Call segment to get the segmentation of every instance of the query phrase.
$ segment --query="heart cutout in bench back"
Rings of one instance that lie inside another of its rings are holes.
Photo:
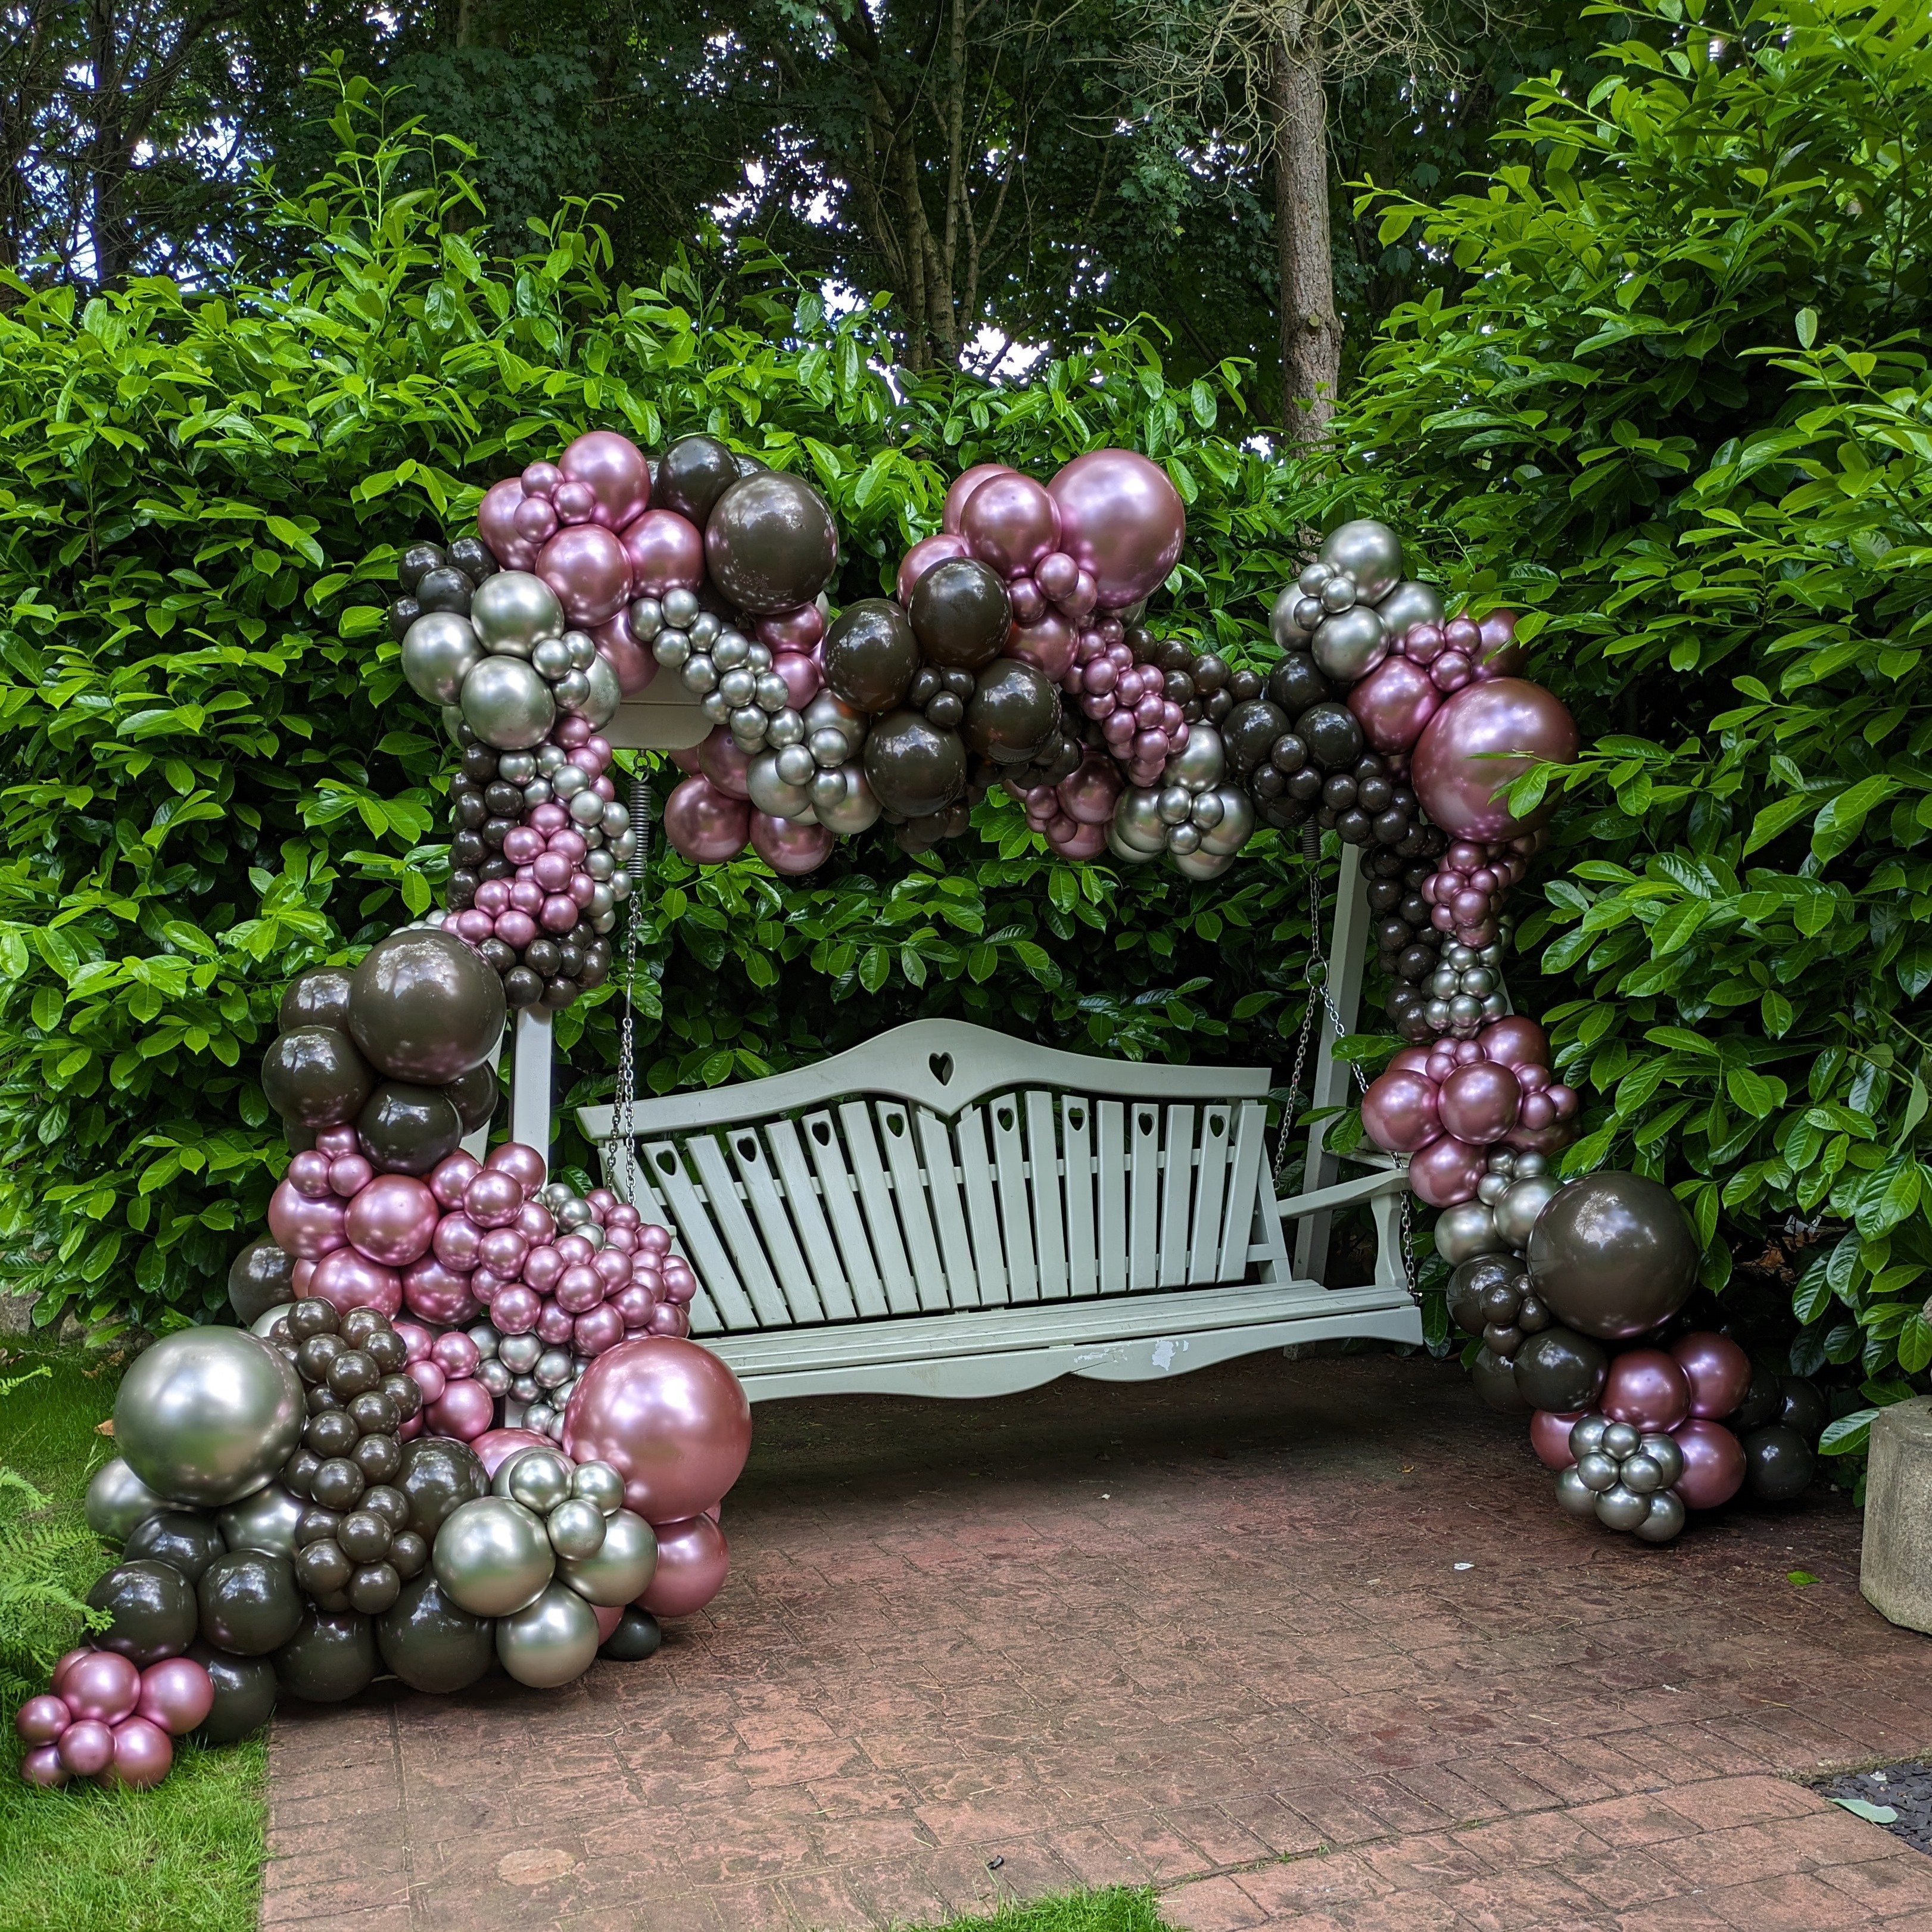
[[[954,1069],[954,1061],[950,1053],[941,1052],[928,1055],[928,1064],[934,1076],[940,1085],[949,1084]]]

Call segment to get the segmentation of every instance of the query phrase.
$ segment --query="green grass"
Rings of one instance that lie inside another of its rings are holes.
[[[169,1778],[147,1793],[76,1787],[46,1792],[20,1784],[10,1696],[0,1759],[0,1932],[248,1932],[256,1921],[265,1845],[266,1750],[259,1740],[206,1752],[180,1745]],[[0,1494],[0,1562],[16,1570],[30,1559],[35,1575],[80,1597],[114,1555],[86,1531],[80,1503],[89,1474],[112,1450],[96,1426],[112,1409],[115,1365],[68,1355],[13,1355],[0,1364],[0,1384],[44,1364],[50,1372],[20,1382],[0,1398],[0,1468],[14,1470],[51,1501],[46,1510],[26,1513],[17,1492]],[[78,1637],[80,1625],[74,1612],[48,1603],[16,1607],[0,1622],[0,1678],[43,1688],[47,1666]]]
[[[966,1917],[950,1922],[939,1932],[1169,1932],[1168,1922],[1160,1915],[1154,1892],[1148,1889],[1115,1887],[1004,1906],[992,1917]]]

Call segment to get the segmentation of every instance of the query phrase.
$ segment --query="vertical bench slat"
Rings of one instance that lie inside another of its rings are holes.
[[[1128,1251],[1126,1119],[1125,1106],[1118,1101],[1102,1100],[1094,1108],[1097,1131],[1096,1192],[1098,1208],[1097,1235],[1100,1289],[1102,1293],[1124,1292],[1128,1286]]]
[[[858,1313],[862,1317],[882,1316],[887,1312],[884,1292],[837,1126],[829,1112],[806,1116],[802,1122],[807,1148],[820,1182],[824,1202],[833,1227]]]
[[[824,1312],[831,1319],[852,1318],[855,1313],[850,1286],[814,1186],[796,1123],[782,1117],[766,1124],[764,1132]]]
[[[1233,1108],[1214,1102],[1202,1107],[1186,1281],[1192,1286],[1216,1282],[1223,1227],[1223,1213]]]
[[[1161,1215],[1159,1285],[1164,1288],[1178,1285],[1185,1280],[1187,1267],[1190,1216],[1194,1178],[1196,1112],[1192,1105],[1174,1104],[1166,1108],[1163,1137],[1166,1146]]]
[[[904,1247],[868,1108],[862,1101],[844,1102],[838,1109],[866,1227],[884,1285],[887,1308],[894,1313],[918,1312],[917,1291]]]
[[[1093,1102],[1084,1095],[1069,1092],[1063,1096],[1060,1120],[1064,1154],[1064,1175],[1070,1292],[1075,1296],[1088,1296],[1097,1292],[1100,1285],[1094,1227],[1094,1190],[1091,1153]]]
[[[1264,1138],[1265,1105],[1260,1101],[1248,1101],[1240,1106],[1234,1134],[1231,1175],[1227,1190],[1220,1263],[1220,1277],[1225,1282],[1239,1283],[1246,1280],[1258,1189],[1266,1150]]]
[[[1159,1270],[1158,1233],[1160,1195],[1160,1108],[1146,1101],[1129,1104],[1127,1123],[1129,1176],[1128,1286],[1135,1291],[1150,1288],[1156,1286]]]
[[[1030,1304],[1040,1300],[1039,1285],[1030,1224],[1030,1210],[1024,1172],[1024,1151],[1017,1096],[1006,1096],[992,1102],[989,1110],[998,1183],[998,1199],[1010,1283],[1010,1301]]]
[[[760,1324],[717,1232],[685,1169],[681,1150],[675,1142],[667,1141],[646,1145],[644,1155],[653,1172],[655,1185],[662,1189],[684,1252],[712,1300],[725,1329],[754,1329]]]
[[[734,1177],[718,1139],[708,1133],[694,1133],[687,1138],[686,1148],[705,1187],[712,1222],[725,1240],[760,1326],[789,1326],[790,1318],[767,1256],[736,1190]]]
[[[928,1205],[925,1180],[910,1109],[898,1102],[880,1102],[876,1106],[878,1128],[886,1153],[901,1226],[909,1252],[920,1308],[928,1312],[945,1312],[948,1307],[946,1278]]]
[[[954,1148],[945,1122],[928,1110],[922,1109],[916,1114],[926,1178],[927,1192],[938,1231],[949,1304],[953,1310],[980,1306],[980,1291],[967,1226]]]
[[[993,1180],[994,1167],[986,1142],[983,1110],[977,1106],[965,1108],[958,1118],[955,1130],[970,1226],[980,1305],[1004,1305],[1011,1299]]]
[[[1066,1256],[1065,1214],[1053,1093],[1045,1090],[1030,1090],[1025,1094],[1024,1113],[1031,1184],[1036,1252],[1042,1299],[1064,1299],[1071,1291]]]
[[[725,1136],[732,1162],[763,1239],[764,1251],[772,1266],[794,1322],[816,1322],[824,1318],[818,1295],[778,1186],[777,1172],[753,1125],[729,1129]]]

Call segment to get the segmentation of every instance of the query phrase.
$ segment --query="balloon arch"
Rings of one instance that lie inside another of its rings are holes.
[[[831,512],[808,483],[694,435],[650,459],[624,436],[596,430],[488,488],[472,535],[406,549],[390,622],[410,688],[441,710],[460,757],[450,782],[452,868],[443,910],[381,940],[353,970],[315,968],[287,989],[262,1079],[295,1149],[259,1239],[230,1270],[238,1329],[192,1329],[157,1342],[127,1374],[88,1516],[124,1552],[89,1598],[110,1621],[16,1715],[28,1781],[158,1781],[181,1734],[219,1742],[259,1726],[280,1695],[342,1699],[386,1669],[419,1690],[458,1691],[496,1664],[528,1685],[567,1683],[598,1657],[640,1660],[719,1588],[729,1560],[718,1509],[749,1449],[749,1404],[729,1368],[688,1337],[696,1277],[664,1229],[602,1188],[579,1196],[518,1140],[486,1149],[506,1018],[565,1008],[612,974],[612,938],[646,858],[605,728],[659,678],[702,718],[663,814],[669,843],[699,865],[754,852],[778,872],[802,875],[881,820],[912,850],[964,833],[971,806],[1004,784],[1057,854],[1218,878],[1260,830],[1332,832],[1359,858],[1400,1050],[1362,1095],[1364,1126],[1426,1205],[1478,1388],[1494,1407],[1524,1414],[1564,1509],[1658,1544],[1744,1486],[1774,1500],[1803,1489],[1823,1412],[1810,1384],[1757,1372],[1736,1342],[1682,1322],[1699,1262],[1693,1231],[1667,1189],[1633,1174],[1556,1177],[1578,1111],[1539,1024],[1511,1012],[1502,974],[1508,895],[1526,874],[1548,808],[1513,817],[1507,788],[1536,765],[1574,759],[1578,734],[1560,700],[1524,677],[1510,614],[1451,617],[1382,522],[1343,523],[1274,603],[1265,672],[1160,637],[1147,606],[1183,554],[1185,510],[1165,472],[1130,451],[1094,450],[1042,482],[1000,464],[970,468],[948,490],[941,529],[906,552],[891,596],[828,605],[838,543]]]

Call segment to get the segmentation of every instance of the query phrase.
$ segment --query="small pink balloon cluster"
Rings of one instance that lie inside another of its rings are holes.
[[[143,1790],[158,1784],[172,1766],[174,1738],[184,1735],[206,1720],[214,1704],[214,1687],[203,1666],[185,1657],[170,1657],[140,1670],[128,1658],[111,1651],[82,1648],[67,1652],[53,1670],[51,1690],[23,1702],[15,1716],[16,1732],[27,1748],[20,1769],[25,1782],[51,1788],[80,1776]]]
[[[402,1423],[397,1432],[399,1440],[408,1441],[422,1432],[470,1442],[487,1432],[494,1424],[496,1400],[506,1390],[494,1387],[482,1348],[472,1335],[454,1328],[438,1331],[418,1322],[398,1318],[393,1324],[408,1354],[407,1372],[422,1394],[424,1408]]]
[[[1540,835],[1531,832],[1486,844],[1460,838],[1450,844],[1438,868],[1420,888],[1431,908],[1430,921],[1434,928],[1466,946],[1478,949],[1492,944],[1498,936],[1498,920],[1508,892],[1527,873],[1528,860],[1541,844]]]
[[[1389,643],[1387,654],[1349,690],[1347,700],[1372,747],[1387,756],[1396,758],[1409,752],[1444,700],[1472,683],[1487,682],[1514,673],[1523,653],[1515,640],[1515,614],[1500,609],[1477,621],[1466,617],[1415,622]]]
[[[1364,1095],[1361,1115],[1368,1137],[1384,1151],[1411,1154],[1408,1178],[1412,1190],[1427,1204],[1444,1208],[1474,1199],[1488,1170],[1488,1150],[1499,1144],[1520,1151],[1548,1154],[1563,1147],[1573,1136],[1578,1096],[1550,1072],[1548,1038],[1534,1021],[1514,1016],[1492,1022],[1474,1039],[1401,1049]]]
[[[1062,685],[1088,718],[1096,723],[1109,751],[1127,769],[1129,782],[1143,788],[1156,784],[1168,757],[1187,743],[1191,730],[1180,704],[1165,694],[1168,676],[1159,663],[1137,661],[1120,621],[1111,619],[1080,632]]]
[[[1074,861],[1096,858],[1107,849],[1107,833],[1126,784],[1119,765],[1106,753],[1089,747],[1078,768],[1057,785],[1040,785],[1022,795],[1029,824],[1059,856]]]

